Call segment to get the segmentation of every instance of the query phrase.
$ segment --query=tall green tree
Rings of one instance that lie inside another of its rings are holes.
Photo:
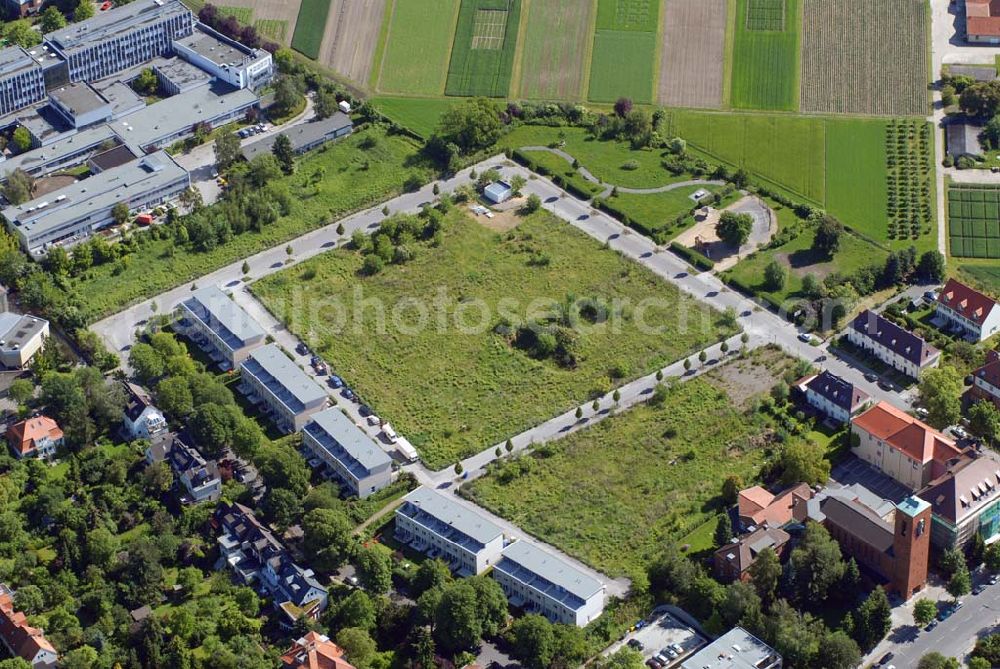
[[[769,606],[775,599],[782,572],[782,567],[775,551],[770,547],[766,547],[758,554],[756,559],[750,567],[751,582],[765,606]]]
[[[284,174],[292,174],[294,171],[294,150],[290,140],[285,134],[280,134],[276,137],[272,147],[272,152],[279,163]]]
[[[867,653],[879,643],[888,633],[891,628],[891,607],[883,589],[879,585],[852,614],[853,622],[853,636],[862,650]]]
[[[937,606],[935,602],[926,598],[921,598],[914,604],[913,615],[915,624],[920,627],[924,627],[932,621],[937,613]]]
[[[64,16],[54,5],[50,5],[42,12],[41,17],[40,26],[43,33],[49,33],[60,29],[66,26],[67,22]]]
[[[719,515],[714,534],[715,547],[720,547],[729,543],[734,535],[731,521],[727,512]]]
[[[962,375],[957,369],[949,365],[927,370],[921,375],[918,389],[921,401],[928,412],[927,421],[933,426],[940,429],[957,423],[961,416],[961,398],[964,388]]]
[[[493,145],[501,136],[503,128],[500,119],[500,108],[495,102],[487,98],[481,97],[468,99],[454,105],[442,115],[436,134],[444,141],[455,145],[463,153],[470,153]]]
[[[826,213],[822,217],[815,233],[812,249],[819,257],[830,259],[835,255],[840,247],[841,237],[844,232],[843,225],[835,218]]]
[[[738,214],[730,211],[724,211],[721,215],[716,227],[716,232],[720,239],[730,247],[738,248],[745,244],[749,237],[753,226],[753,217],[745,213]]]
[[[230,132],[223,132],[215,139],[214,150],[217,170],[221,171],[226,170],[238,160],[240,156],[241,144],[238,135]]]
[[[529,669],[547,669],[552,666],[555,640],[552,625],[545,617],[535,614],[528,614],[515,621],[511,628],[512,644],[512,655]]]
[[[790,559],[793,570],[795,586],[801,601],[817,604],[824,602],[828,597],[830,589],[842,578],[845,567],[839,545],[822,525],[809,521],[801,544],[793,550]]]

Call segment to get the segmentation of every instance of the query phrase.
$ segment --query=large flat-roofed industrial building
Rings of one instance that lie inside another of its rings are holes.
[[[272,417],[278,428],[288,433],[300,431],[313,415],[326,408],[329,399],[327,394],[275,344],[269,344],[253,351],[241,365],[241,388],[252,402],[258,405]]]
[[[503,552],[492,573],[513,605],[545,616],[553,622],[583,627],[601,615],[604,605],[605,586],[594,578],[584,573],[563,559],[553,556],[531,543],[522,540],[509,545]]]
[[[255,90],[269,81],[273,74],[273,60],[271,54],[261,49],[250,48],[226,37],[200,23],[190,35],[174,41],[173,48],[178,55],[221,80],[235,87]]]
[[[392,463],[390,457],[365,433],[337,408],[332,408],[316,414],[303,430],[303,444],[307,447],[330,468],[342,483],[348,495],[365,498],[390,484],[392,477]]]
[[[172,53],[173,41],[192,34],[195,21],[191,12],[178,0],[136,0],[82,22],[70,25],[46,36],[46,44],[65,60],[70,81],[87,81],[105,78],[149,61],[156,57]]]
[[[264,330],[247,312],[218,287],[212,285],[196,291],[178,305],[177,312],[179,320],[175,329],[194,340],[225,370],[238,368],[253,350],[263,345],[266,337]]]
[[[191,185],[189,174],[164,152],[160,151],[119,167],[111,169],[23,204],[10,206],[0,211],[25,249],[35,255],[42,255],[48,245],[69,242],[78,237],[84,237],[113,223],[112,211],[119,202],[128,205],[130,211],[146,209],[176,197]]]
[[[765,643],[741,627],[735,627],[682,662],[681,669],[782,669],[782,656]]]
[[[33,316],[0,311],[0,369],[19,369],[25,367],[31,359],[42,347],[49,334],[49,324],[46,320]]]
[[[353,123],[349,116],[340,111],[325,119],[310,121],[268,136],[242,148],[242,153],[245,159],[249,161],[260,155],[271,154],[274,143],[278,136],[282,135],[288,138],[295,153],[303,153],[327,142],[342,138],[351,134],[353,130]]]
[[[0,116],[6,115],[40,101],[47,97],[42,66],[24,49],[18,46],[13,46],[0,50]]]

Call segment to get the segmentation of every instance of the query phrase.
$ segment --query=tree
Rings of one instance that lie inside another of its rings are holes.
[[[392,570],[389,557],[384,552],[374,549],[361,549],[357,559],[357,571],[360,582],[368,590],[377,594],[384,594],[388,592],[392,583]]]
[[[34,384],[27,380],[18,378],[11,382],[8,391],[9,397],[20,407],[25,407],[34,395]]]
[[[947,591],[955,600],[967,594],[971,591],[971,578],[969,570],[963,563],[952,575],[946,587]]]
[[[30,22],[26,19],[19,19],[6,24],[3,31],[3,36],[12,44],[27,48],[37,45],[42,41],[41,35],[38,31],[34,30]]]
[[[826,451],[822,446],[810,441],[801,439],[791,441],[784,446],[779,457],[778,466],[781,472],[781,481],[787,485],[803,482],[813,485],[820,485],[830,477],[830,464],[826,457]]]
[[[65,18],[61,12],[53,5],[49,5],[41,14],[40,26],[43,33],[49,33],[65,27],[67,23]]]
[[[955,658],[947,657],[936,651],[932,651],[922,656],[917,666],[917,669],[960,669],[960,664]]]
[[[463,474],[464,470],[463,466],[461,462],[457,462],[454,466],[454,471],[456,476],[460,476]]]
[[[987,660],[981,657],[970,657],[967,663],[968,669],[991,669],[993,665]]]
[[[974,435],[978,436],[988,443],[993,444],[1000,443],[1000,412],[992,402],[981,400],[973,405],[968,413],[970,425],[970,430]]]
[[[429,559],[422,562],[416,571],[410,585],[411,593],[414,598],[418,597],[425,592],[433,588],[443,587],[452,580],[451,572],[446,563],[439,559]]]
[[[59,659],[59,666],[63,669],[91,669],[96,666],[99,659],[98,652],[92,647],[88,645],[84,645],[61,655]]]
[[[317,508],[305,514],[302,523],[304,537],[303,546],[306,554],[310,556],[311,564],[317,569],[323,571],[335,571],[355,553],[355,546],[352,523],[343,511],[323,508]]]
[[[823,668],[828,669],[853,669],[861,664],[861,652],[856,642],[852,639],[842,629],[824,635],[820,642],[818,657],[823,658]]]
[[[15,147],[18,153],[23,153],[32,147],[32,139],[28,130],[24,126],[19,126],[13,131],[12,139]]]
[[[240,156],[241,146],[239,137],[235,134],[230,132],[224,132],[217,137],[214,147],[214,152],[217,170],[222,171],[228,169]],[[279,135],[279,137],[284,137],[284,135]]]
[[[22,611],[28,615],[40,613],[44,608],[44,597],[41,590],[37,585],[29,584],[18,588],[14,595],[14,604],[16,609]]]
[[[555,640],[552,625],[545,617],[535,614],[529,614],[517,619],[511,627],[512,647],[512,655],[529,669],[546,669],[551,666],[554,650]]]
[[[264,511],[270,521],[280,529],[285,529],[294,524],[302,513],[301,497],[290,491],[282,488],[276,488],[269,490],[263,504]]]
[[[522,212],[526,215],[531,214],[537,211],[541,208],[542,204],[541,198],[536,194],[532,193],[526,199],[521,209]]]
[[[1000,82],[991,81],[989,82],[977,82],[965,88],[959,98],[959,105],[966,114],[972,116],[986,118],[995,116],[1000,108]]]
[[[292,174],[294,171],[294,150],[290,140],[285,134],[280,134],[276,137],[272,147],[272,152],[277,159],[281,167],[282,171],[286,174]]]
[[[446,143],[454,144],[462,153],[468,154],[492,145],[500,138],[503,128],[500,118],[500,108],[496,103],[485,97],[469,99],[454,105],[442,115],[436,134]]]
[[[274,104],[281,115],[288,114],[299,105],[303,95],[303,89],[302,84],[296,76],[283,75],[278,77],[274,85]]]
[[[511,439],[508,439],[505,443],[505,450],[509,453],[513,452],[514,446]]]
[[[891,607],[882,586],[878,586],[852,614],[853,626],[853,636],[862,650],[867,653],[877,645],[888,633],[891,628]]]
[[[779,582],[782,572],[782,567],[778,556],[771,547],[767,547],[758,553],[757,558],[751,565],[749,571],[752,578],[752,583],[764,605],[770,605],[775,599]]]
[[[914,605],[913,615],[915,624],[920,627],[924,627],[934,619],[937,613],[937,607],[934,601],[924,598],[920,598]]]
[[[631,99],[626,97],[621,97],[615,102],[614,107],[615,114],[620,118],[624,119],[633,110],[633,103]]]
[[[12,204],[20,204],[31,199],[32,194],[34,187],[34,178],[18,167],[13,170],[8,176],[6,185],[4,186],[3,193],[6,199]],[[30,147],[30,136],[27,141]]]
[[[745,244],[749,237],[753,226],[753,217],[747,213],[739,214],[729,211],[724,211],[721,215],[716,227],[716,232],[720,239],[729,246],[734,248],[738,248]]]
[[[766,289],[772,292],[777,292],[782,290],[786,286],[788,272],[786,266],[781,263],[776,259],[772,259],[765,267],[764,272],[764,285]]]
[[[250,271],[250,266],[248,262],[244,261],[241,267],[241,273],[245,276],[249,275]]]
[[[366,630],[348,627],[340,630],[336,636],[336,644],[344,649],[347,660],[358,669],[367,669],[377,653],[377,645]]]
[[[973,658],[985,660],[991,667],[1000,666],[1000,634],[991,634],[978,639],[972,653]]]
[[[937,250],[929,250],[922,254],[918,263],[917,272],[921,279],[930,283],[939,283],[944,280],[945,274],[945,260],[943,255]]]
[[[627,646],[624,646],[607,658],[598,658],[592,666],[596,669],[643,669],[644,665],[643,660],[643,655],[639,652]]]
[[[994,542],[986,547],[984,554],[984,563],[987,570],[995,574],[1000,572],[1000,543]]]
[[[329,117],[339,111],[339,104],[337,99],[335,90],[328,86],[323,86],[317,91],[316,96],[315,112],[318,119],[324,119]]]
[[[840,248],[841,237],[844,231],[843,225],[835,218],[827,214],[824,214],[816,231],[811,249],[820,257],[829,259],[833,257]]]
[[[464,579],[452,584],[442,592],[440,600],[434,614],[434,630],[438,642],[448,650],[459,651],[474,647],[479,641],[482,635],[482,623],[479,615],[476,591],[468,581]]]
[[[793,571],[795,585],[801,599],[818,604],[825,601],[831,588],[839,582],[843,575],[845,567],[839,546],[822,525],[809,521],[806,526],[802,543],[792,551],[790,561]]]
[[[512,190],[513,197],[521,197],[522,193],[522,190],[526,184],[526,179],[518,173],[511,178],[510,183]]]
[[[354,627],[370,632],[375,628],[377,620],[375,608],[370,597],[363,590],[355,589],[348,595],[330,608],[324,620],[328,627],[336,629],[347,627]]]
[[[93,3],[89,0],[79,0],[73,12],[73,18],[74,22],[80,22],[93,17],[95,12]]]
[[[728,513],[724,513],[719,516],[714,534],[714,539],[716,547],[720,547],[729,543],[733,537],[733,531],[731,522]]]
[[[156,74],[152,68],[144,68],[133,81],[133,88],[138,92],[144,95],[152,95],[157,92],[159,85],[159,81]]]
[[[343,236],[345,232],[345,229],[343,223],[338,223],[337,227],[336,228],[336,232],[338,236]]]
[[[111,213],[113,219],[117,225],[121,225],[128,221],[130,210],[128,203],[122,202],[118,202],[113,207]]]
[[[927,370],[921,375],[918,389],[921,402],[928,412],[927,422],[939,429],[957,423],[961,416],[961,396],[964,389],[962,374],[955,368],[947,365]]]

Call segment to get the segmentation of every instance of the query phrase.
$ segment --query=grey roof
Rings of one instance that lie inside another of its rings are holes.
[[[217,286],[211,285],[196,291],[184,302],[184,306],[193,313],[234,350],[255,339],[263,339],[266,333],[257,321]]]
[[[820,502],[822,511],[826,519],[826,523],[839,527],[843,531],[881,552],[887,552],[893,547],[894,531],[892,524],[880,517],[873,511],[856,500],[847,500],[840,497],[830,496]]]
[[[983,130],[983,126],[966,122],[957,122],[946,125],[947,150],[948,154],[955,158],[965,155],[981,155],[983,151],[979,137]]]
[[[46,146],[38,148],[0,162],[0,177],[4,178],[16,168],[20,168],[27,172],[32,173],[42,168],[49,163],[58,161],[63,157],[83,152],[90,148],[94,148],[108,140],[117,140],[115,132],[107,125],[101,125],[77,132]]]
[[[304,431],[319,442],[324,448],[340,461],[358,478],[362,478],[374,470],[391,466],[391,459],[375,442],[337,408],[332,408],[314,415],[311,422],[305,426]]]
[[[115,131],[125,140],[144,147],[191,128],[195,123],[210,122],[219,117],[252,105],[260,99],[255,93],[247,89],[236,89],[220,82],[208,86],[203,86],[184,92],[148,106],[111,124]]]
[[[49,97],[75,115],[82,115],[99,109],[103,107],[110,107],[110,103],[95,90],[85,82],[73,82],[59,88],[49,91]]]
[[[809,390],[825,398],[835,405],[850,412],[868,399],[868,394],[851,383],[827,371],[823,371],[805,384]]]
[[[103,171],[124,165],[134,160],[139,157],[126,145],[118,145],[118,146],[96,154],[89,159],[89,163],[95,166],[98,170]]]
[[[200,23],[190,36],[175,40],[176,43],[191,50],[203,58],[219,66],[227,65],[238,66],[255,57],[255,51],[235,41],[226,39],[217,34],[211,34]]]
[[[995,66],[977,66],[953,64],[949,66],[949,73],[953,76],[968,76],[977,81],[988,82],[997,79],[997,70]]]
[[[0,50],[0,77],[6,77],[28,69],[39,67],[37,63],[25,49],[19,46],[12,46]]]
[[[164,77],[182,90],[210,82],[212,78],[208,73],[192,64],[178,57],[172,58],[156,58],[149,64]]]
[[[291,410],[297,413],[307,406],[327,397],[326,392],[292,361],[285,354],[280,347],[272,343],[255,350],[243,364],[243,368],[255,376]]]
[[[531,543],[521,540],[514,543],[504,549],[501,559],[495,568],[504,571],[511,572],[511,566],[519,567],[521,571],[514,571],[512,575],[531,584],[551,597],[564,601],[563,591],[579,599],[578,606],[603,589],[603,585],[596,579],[584,573],[564,560],[549,554]],[[525,579],[524,569],[538,578]]]
[[[346,128],[353,128],[353,123],[348,115],[338,112],[325,119],[300,124],[280,132],[271,134],[266,137],[245,146],[242,150],[243,155],[248,161],[259,155],[270,153],[278,134],[288,136],[294,151],[298,152]]]
[[[23,204],[7,207],[0,212],[12,225],[20,229],[27,238],[34,238],[46,232],[80,219],[90,213],[96,214],[109,209],[119,202],[126,202],[142,194],[162,189],[182,178],[187,179],[187,172],[180,167],[165,152],[161,151],[119,167],[108,170]],[[93,224],[98,225],[105,222],[95,220]]]
[[[0,317],[0,343],[0,350],[11,351],[22,347],[36,337],[49,323],[43,319],[29,315],[16,314],[9,312],[1,312]]]
[[[865,335],[914,364],[922,366],[940,352],[920,337],[888,320],[871,310],[865,310],[859,314],[852,323],[852,328],[856,331]]]
[[[85,48],[148,25],[155,24],[175,15],[192,14],[179,0],[134,0],[136,1],[99,13],[90,19],[73,24],[47,35],[46,39],[64,51],[69,52]]]
[[[116,117],[127,113],[131,113],[147,105],[145,99],[138,94],[129,86],[119,80],[106,80],[91,85],[111,104],[112,114]]]
[[[781,656],[775,650],[759,639],[740,627],[735,627],[684,661],[681,665],[682,669],[753,669],[770,666],[769,657],[775,660]]]
[[[934,515],[944,519],[953,524],[958,524],[970,516],[981,513],[1000,497],[1000,464],[989,455],[985,455],[978,458],[962,460],[943,475],[930,483],[919,494],[920,498],[925,500],[931,504]]]
[[[448,498],[427,487],[421,486],[407,495],[403,500],[416,507],[445,526],[442,530],[453,529],[484,546],[504,534],[501,528],[484,516],[455,501]],[[406,504],[396,512],[403,512]]]

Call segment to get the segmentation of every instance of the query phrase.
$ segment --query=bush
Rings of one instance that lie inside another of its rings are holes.
[[[670,250],[700,270],[705,271],[711,271],[714,267],[714,262],[702,254],[694,250],[684,246],[676,242],[671,242],[670,246]]]

